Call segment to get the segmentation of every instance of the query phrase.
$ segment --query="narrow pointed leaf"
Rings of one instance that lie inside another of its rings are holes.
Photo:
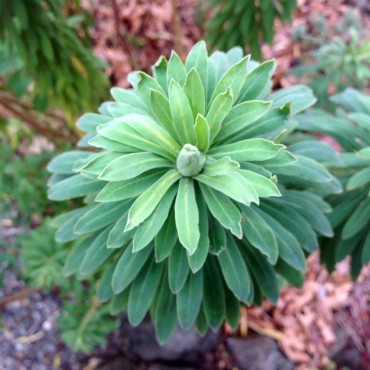
[[[123,181],[135,178],[141,174],[150,170],[158,168],[169,167],[174,166],[170,161],[155,154],[144,152],[140,153],[135,153],[123,155],[115,159],[108,164],[104,169],[102,173],[99,178],[108,181]]]
[[[213,216],[220,222],[223,227],[229,230],[236,236],[240,239],[242,236],[241,223],[242,217],[240,212],[233,202],[226,196],[216,191],[205,185],[201,184],[200,183],[200,187],[205,200],[208,207]]]
[[[200,236],[199,229],[199,213],[195,197],[194,183],[191,178],[182,178],[180,181],[175,204],[175,214],[176,226],[178,234],[178,237],[181,243],[188,251],[191,256],[194,253],[198,245]]]
[[[194,324],[198,315],[201,306],[203,295],[203,271],[201,270],[194,274],[190,273],[185,284],[183,288],[177,295],[176,306],[177,304],[177,314],[181,328],[184,330],[189,330]]]
[[[152,260],[147,263],[143,270],[135,279],[131,287],[129,297],[127,311],[129,321],[131,325],[136,326],[143,320],[151,304],[159,284],[163,268],[163,264],[159,264]]]
[[[205,117],[200,114],[196,115],[195,124],[196,147],[201,151],[205,153],[208,151],[210,144],[210,129],[207,121]]]
[[[129,213],[128,222],[126,226],[126,230],[129,230],[139,225],[149,217],[157,206],[160,201],[166,193],[171,186],[181,178],[181,175],[175,170],[170,170],[164,175],[156,182],[137,198],[130,209]]]
[[[174,123],[174,128],[180,141],[182,145],[189,144],[195,144],[195,140],[194,121],[192,110],[188,99],[184,91],[180,85],[176,81],[172,80],[169,86],[169,101],[172,120]]]
[[[205,115],[205,95],[203,86],[200,77],[198,73],[194,68],[187,75],[184,87],[184,91],[188,98],[193,114],[194,120],[197,114]]]
[[[173,293],[179,293],[183,287],[185,283],[190,270],[186,255],[186,251],[180,243],[176,243],[170,255],[168,263],[168,279],[170,288]]]

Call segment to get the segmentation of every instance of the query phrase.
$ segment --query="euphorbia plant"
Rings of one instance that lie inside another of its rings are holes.
[[[139,324],[149,310],[156,327],[159,341],[163,343],[169,338],[177,323],[186,330],[195,324],[202,334],[210,327],[216,331],[226,319],[233,328],[238,325],[240,304],[261,303],[263,295],[275,303],[279,295],[277,273],[298,287],[302,282],[306,255],[317,248],[317,234],[333,236],[326,214],[331,207],[313,192],[325,186],[327,192],[339,192],[341,185],[322,165],[300,151],[290,152],[278,141],[295,126],[292,116],[313,104],[315,100],[308,88],[297,86],[269,95],[275,61],[259,64],[244,56],[240,48],[231,49],[228,53],[216,52],[208,57],[204,41],[193,46],[184,65],[175,52],[168,61],[162,56],[153,68],[153,77],[137,71],[129,76],[133,89],[112,89],[113,102],[104,103],[97,114],[86,114],[78,121],[78,127],[87,133],[78,145],[83,149],[61,154],[47,166],[53,174],[50,180],[49,199],[60,201],[84,196],[85,206],[57,217],[54,221],[57,241],[75,243],[65,265],[65,275],[78,273],[81,278],[94,276],[98,281],[97,294],[101,302],[110,301],[111,308],[115,313],[127,310],[129,321],[134,325]],[[326,150],[324,143],[317,151]]]

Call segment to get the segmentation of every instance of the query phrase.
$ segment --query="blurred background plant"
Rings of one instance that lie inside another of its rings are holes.
[[[332,207],[332,211],[328,217],[334,230],[334,238],[320,240],[321,260],[327,267],[330,273],[334,271],[335,265],[350,255],[351,259],[351,276],[354,281],[359,277],[362,267],[367,265],[370,261],[370,122],[370,96],[348,87],[344,92],[335,95],[330,99],[337,108],[335,115],[319,109],[312,110],[297,117],[298,127],[306,133],[299,138],[309,137],[313,134],[319,134],[331,137],[335,146],[341,150],[340,161],[334,161],[327,158],[326,165],[341,182],[345,191],[337,195],[332,195],[327,198]]]
[[[104,63],[91,53],[90,37],[88,30],[92,23],[92,16],[82,8],[78,0],[27,0],[29,1],[0,2],[0,117],[6,121],[10,118],[17,118],[34,130],[53,140],[69,140],[75,131],[74,121],[83,111],[94,109],[107,94],[108,80],[103,72]]]
[[[293,13],[297,6],[297,0],[206,0],[203,5],[205,12],[210,14],[210,18],[205,22],[206,40],[212,49],[227,50],[235,46],[240,46],[247,49],[252,55],[253,59],[262,60],[262,55],[261,47],[263,43],[272,44],[275,31],[275,22],[277,18],[284,22],[291,22]]]
[[[352,12],[348,12],[343,17],[334,27],[330,27],[323,16],[317,15],[310,17],[310,28],[306,25],[302,25],[297,27],[293,36],[296,42],[298,42],[302,50],[314,50],[304,54],[303,58],[299,61],[299,65],[289,71],[289,75],[293,75],[299,77],[301,82],[307,83],[313,90],[318,99],[317,106],[332,111],[335,109],[335,104],[329,100],[330,95],[343,91],[346,87],[351,86],[355,88],[362,89],[370,84],[370,41],[368,31],[359,17]]]

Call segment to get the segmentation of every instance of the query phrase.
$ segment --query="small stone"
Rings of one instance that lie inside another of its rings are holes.
[[[146,361],[155,361],[159,362],[174,361],[180,361],[186,364],[194,364],[207,352],[214,350],[218,341],[218,333],[208,332],[204,337],[200,336],[197,331],[193,328],[185,332],[178,327],[168,342],[162,346],[159,345],[156,339],[155,329],[153,325],[150,321],[145,321],[137,327],[133,327],[126,321],[123,325],[122,331],[128,340],[128,345],[127,352],[129,357],[136,358]]]
[[[171,366],[160,364],[153,364],[147,369],[150,370],[198,370],[194,368],[185,367]]]
[[[234,358],[240,370],[294,370],[294,364],[287,359],[280,350],[277,344],[273,339],[264,336],[255,335],[245,338],[227,338],[227,347]]]

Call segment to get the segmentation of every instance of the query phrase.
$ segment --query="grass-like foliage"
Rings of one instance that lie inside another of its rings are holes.
[[[297,0],[206,0],[205,5],[206,9],[210,9],[211,17],[209,21],[206,25],[206,40],[216,49],[223,50],[227,50],[235,46],[248,47],[255,59],[262,59],[261,47],[263,43],[267,43],[272,44],[275,31],[274,23],[277,18],[284,22],[290,22],[292,14],[297,6]]]
[[[63,11],[67,9],[68,0],[29,0],[25,1],[0,1],[0,73],[6,90],[12,92],[19,97],[25,95],[29,96],[37,110],[54,109],[62,109],[68,118],[74,117],[87,109],[91,109],[102,99],[106,96],[108,81],[103,72],[103,63],[89,51],[89,38],[83,27],[78,27],[79,23],[84,19],[83,15],[67,17]],[[78,7],[78,1],[73,1],[73,6]]]
[[[331,208],[318,194],[324,187],[327,194],[341,192],[341,184],[313,157],[328,152],[325,144],[318,145],[308,154],[296,148],[290,152],[278,140],[294,126],[292,117],[313,104],[315,100],[310,90],[302,86],[285,89],[270,95],[271,77],[275,68],[275,61],[268,61],[260,64],[244,57],[241,48],[235,48],[226,53],[217,52],[208,57],[204,41],[192,47],[184,65],[175,52],[168,61],[162,56],[153,68],[153,77],[141,72],[135,72],[129,76],[133,89],[112,88],[113,101],[102,104],[98,114],[85,114],[78,122],[78,127],[87,134],[79,143],[80,149],[62,154],[50,162],[48,168],[53,174],[50,179],[49,199],[60,201],[84,196],[85,206],[57,217],[52,223],[57,227],[56,238],[59,242],[74,242],[63,271],[67,275],[76,274],[98,280],[97,294],[101,302],[109,302],[113,313],[127,311],[131,325],[138,325],[149,311],[156,326],[159,340],[162,344],[170,337],[177,323],[186,330],[195,325],[202,334],[210,327],[216,331],[226,319],[233,328],[238,324],[240,304],[261,304],[263,295],[275,303],[279,296],[278,273],[296,287],[302,284],[306,255],[318,247],[317,234],[329,237],[333,235],[327,215]]]

